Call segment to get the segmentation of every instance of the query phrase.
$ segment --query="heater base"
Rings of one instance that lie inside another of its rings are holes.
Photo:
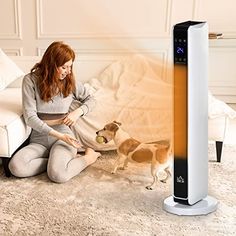
[[[210,213],[216,210],[217,208],[217,201],[215,198],[208,196],[195,204],[190,206],[191,205],[186,205],[174,202],[173,198],[174,197],[170,196],[164,200],[163,206],[164,210],[170,213],[178,215],[205,215]]]

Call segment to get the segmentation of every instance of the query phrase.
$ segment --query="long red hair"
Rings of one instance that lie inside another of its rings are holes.
[[[34,72],[38,75],[38,79],[37,84],[40,92],[40,96],[42,100],[46,102],[51,101],[52,97],[60,93],[65,97],[72,93],[75,89],[75,80],[72,68],[71,69],[71,73],[69,74],[62,80],[59,79],[58,68],[63,65],[70,60],[74,61],[75,57],[75,54],[71,47],[67,45],[62,42],[53,42],[46,50],[40,62],[35,64],[33,68],[31,69],[31,73]]]

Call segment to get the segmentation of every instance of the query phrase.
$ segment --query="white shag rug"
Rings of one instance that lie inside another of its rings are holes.
[[[133,235],[204,235],[236,235],[236,151],[236,146],[225,146],[221,163],[215,162],[215,151],[214,144],[209,144],[209,195],[217,198],[219,202],[217,211],[205,216],[178,216],[165,212],[162,208],[163,200],[171,194],[171,180],[165,184],[160,182],[154,191],[146,190],[145,186],[152,180],[150,173],[150,167],[146,165],[138,165],[130,164],[127,170],[120,171],[115,175],[110,174],[116,153],[112,151],[104,153],[95,164],[89,167],[76,177],[64,184],[56,184],[49,181],[46,173],[31,178],[19,179],[14,177],[6,178],[3,173],[2,166],[0,166],[0,236],[19,235],[40,235],[44,236],[53,235],[82,235],[122,235],[126,236]]]

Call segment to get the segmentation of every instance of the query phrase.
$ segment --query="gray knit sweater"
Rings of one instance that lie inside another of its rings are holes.
[[[23,80],[22,87],[22,92],[23,112],[24,118],[27,125],[38,132],[48,134],[53,128],[49,126],[38,117],[38,113],[57,114],[63,114],[68,113],[70,105],[75,98],[77,100],[82,103],[80,107],[83,111],[84,116],[91,110],[95,103],[95,99],[81,82],[76,81],[76,91],[72,94],[64,98],[63,95],[59,94],[55,96],[48,102],[43,101],[40,97],[39,92],[36,81],[37,81],[37,75],[34,73],[30,73],[25,75]]]

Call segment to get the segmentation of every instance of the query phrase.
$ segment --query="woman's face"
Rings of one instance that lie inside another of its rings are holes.
[[[63,65],[59,67],[58,68],[59,79],[62,80],[69,74],[71,73],[72,63],[73,65],[72,59],[70,60]]]

